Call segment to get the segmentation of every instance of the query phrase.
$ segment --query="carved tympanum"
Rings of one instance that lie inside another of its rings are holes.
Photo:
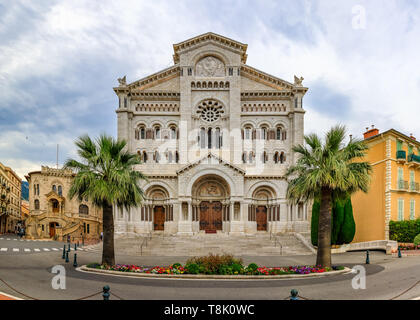
[[[196,65],[196,76],[209,77],[221,77],[225,76],[225,68],[224,63],[220,60],[212,56],[207,56],[199,61]]]

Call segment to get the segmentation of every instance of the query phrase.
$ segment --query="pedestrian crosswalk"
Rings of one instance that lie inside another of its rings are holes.
[[[32,248],[34,249],[27,248],[23,248],[22,251],[25,252],[29,253],[32,252],[42,252],[40,251],[46,252],[57,251],[61,251],[64,249],[54,248]],[[0,252],[21,252],[21,248],[6,248],[2,247],[4,248],[0,248]],[[78,248],[76,251],[84,251],[86,250],[82,248]],[[74,249],[75,248],[70,248],[71,251],[75,251]],[[66,248],[66,252],[68,250],[67,246]]]

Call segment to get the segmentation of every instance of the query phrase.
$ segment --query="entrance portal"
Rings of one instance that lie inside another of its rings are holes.
[[[200,202],[200,230],[210,230],[212,231],[217,230],[222,230],[222,205],[220,201],[213,202],[205,201]]]
[[[257,231],[267,231],[267,207],[265,206],[258,206],[256,209],[256,215]]]
[[[165,210],[163,206],[155,206],[154,209],[154,230],[157,231],[162,231],[164,230],[165,216]]]
[[[51,222],[49,226],[49,234],[52,239],[55,236],[56,232],[56,226],[58,226],[58,223],[55,222]]]

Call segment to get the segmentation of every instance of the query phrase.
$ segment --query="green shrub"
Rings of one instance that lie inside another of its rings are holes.
[[[231,266],[231,267],[234,274],[236,273],[240,274],[243,270],[243,266],[239,264],[236,264],[236,263]]]
[[[353,215],[353,210],[351,202],[351,198],[348,198],[345,203],[344,208],[344,220],[342,224],[338,239],[338,243],[336,244],[347,244],[352,242],[354,238],[356,230],[356,227]]]
[[[176,269],[182,266],[180,263],[175,263],[171,266]]]
[[[406,243],[413,243],[415,238],[420,232],[420,219],[415,220],[395,221],[389,221],[389,233],[390,239],[396,241]]]
[[[415,246],[416,246],[420,245],[420,233],[414,238],[414,242],[413,240]]]
[[[233,255],[223,254],[225,255],[217,255],[211,254],[207,256],[189,258],[188,262],[187,260],[187,264],[197,264],[201,268],[199,273],[212,274],[218,274],[220,266],[231,266],[235,264],[242,265],[242,260],[234,258]]]
[[[254,272],[258,269],[258,265],[254,263],[252,263],[248,265],[247,270],[248,271],[253,273]]]
[[[187,272],[187,273],[192,274],[198,274],[200,273],[200,269],[198,265],[196,264],[187,264],[185,267],[185,268]]]
[[[344,205],[343,201],[339,200],[338,200],[334,202],[333,207],[333,214],[331,223],[332,227],[331,238],[331,244],[341,244],[343,243],[339,243],[340,233],[343,223],[345,214],[344,211]]]
[[[96,268],[100,267],[101,264],[97,263],[91,263],[86,265],[88,266],[86,267],[91,268]]]

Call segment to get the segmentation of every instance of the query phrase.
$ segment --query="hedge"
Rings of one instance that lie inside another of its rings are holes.
[[[390,240],[407,243],[413,243],[414,239],[420,232],[420,218],[415,220],[395,221],[389,221],[389,232]]]

